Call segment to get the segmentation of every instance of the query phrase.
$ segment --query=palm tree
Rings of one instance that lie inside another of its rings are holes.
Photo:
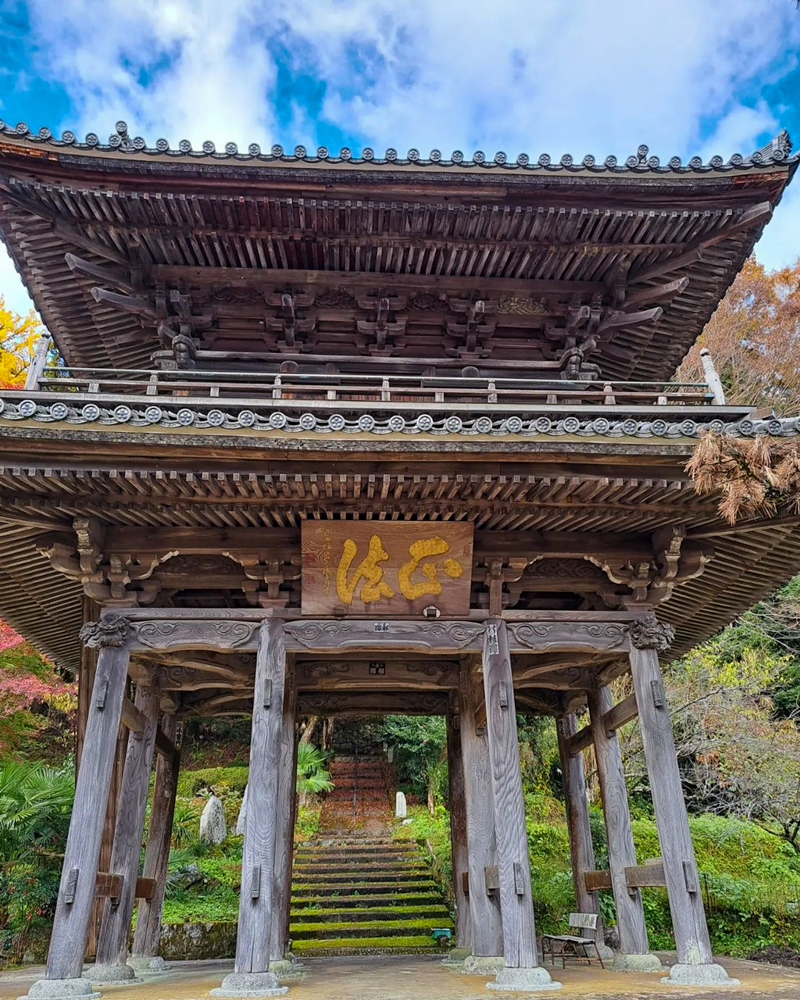
[[[40,763],[7,761],[0,768],[0,856],[7,861],[16,860],[42,849],[61,850],[66,838],[74,794],[74,773],[71,765],[53,769]]]
[[[311,743],[302,743],[298,743],[297,767],[297,791],[300,795],[301,804],[305,805],[309,795],[330,791],[334,788],[329,772],[325,767],[327,756]]]

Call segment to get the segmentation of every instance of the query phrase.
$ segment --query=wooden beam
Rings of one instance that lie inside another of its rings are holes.
[[[635,694],[633,693],[611,708],[603,717],[602,723],[607,733],[612,733],[628,722],[634,719],[638,716],[638,711]]]
[[[192,284],[222,284],[234,287],[283,285],[329,287],[347,286],[368,289],[391,289],[417,291],[434,290],[472,293],[476,289],[488,289],[493,296],[503,291],[531,296],[546,295],[598,294],[607,291],[602,281],[587,281],[466,277],[426,274],[373,273],[349,271],[285,269],[265,269],[155,265],[149,269],[149,274],[155,281],[176,282],[188,282]]]
[[[159,727],[156,733],[155,742],[155,751],[168,760],[171,760],[177,752],[175,745],[171,739]]]
[[[666,887],[666,882],[663,863],[659,860],[640,866],[627,867],[624,871],[629,888],[650,887]]]
[[[611,872],[606,868],[605,870],[588,871],[584,873],[584,880],[587,892],[594,892],[601,889],[612,889]]]
[[[121,894],[125,878],[121,875],[98,871],[95,888],[95,897],[104,898],[118,899]],[[155,880],[151,878],[137,878],[135,889],[135,898],[148,900],[152,898],[155,886]]]
[[[122,716],[121,720],[122,724],[129,730],[136,733],[142,733],[145,729],[147,724],[147,720],[143,713],[126,697],[122,706]]]
[[[66,264],[70,270],[83,274],[105,283],[113,285],[128,295],[133,295],[134,291],[130,281],[130,272],[115,268],[106,267],[84,259],[72,253],[67,252],[64,257]]]
[[[587,725],[565,740],[566,745],[569,755],[573,757],[576,756],[592,745],[593,738],[591,726]]]
[[[637,273],[631,275],[630,284],[643,282],[670,272],[703,258],[703,250],[727,239],[746,229],[765,223],[772,217],[773,205],[767,201],[752,207],[740,215],[735,217],[731,224],[723,227],[707,237],[702,238],[693,244],[687,245],[684,251],[673,257],[645,268]],[[658,246],[652,246],[651,250],[658,250]]]

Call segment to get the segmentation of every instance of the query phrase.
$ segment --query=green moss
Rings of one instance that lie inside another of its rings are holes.
[[[308,940],[293,942],[293,950],[298,953],[316,950],[359,949],[392,948],[398,950],[408,948],[426,950],[439,950],[429,935],[424,936],[357,938],[348,938],[321,940]]]
[[[290,933],[316,932],[324,929],[326,933],[339,930],[344,931],[352,931],[357,924],[350,922],[323,922],[319,923],[290,923]],[[402,927],[410,929],[423,929],[435,926],[452,927],[452,922],[448,916],[441,919],[425,918],[410,919],[402,921]],[[375,931],[390,930],[398,926],[398,921],[375,921],[371,926]]]
[[[179,775],[177,792],[178,798],[192,798],[206,789],[210,788],[223,799],[232,792],[242,798],[247,783],[249,770],[247,766],[239,765],[200,769],[195,771],[184,771]]]

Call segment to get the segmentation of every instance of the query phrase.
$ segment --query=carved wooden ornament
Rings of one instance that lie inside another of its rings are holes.
[[[473,538],[473,524],[463,523],[307,522],[302,527],[302,610],[305,615],[357,614],[418,615],[433,607],[445,615],[465,615],[469,612]]]

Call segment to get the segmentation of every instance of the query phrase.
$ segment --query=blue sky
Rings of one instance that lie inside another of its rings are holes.
[[[271,144],[430,149],[562,155],[628,156],[643,142],[661,157],[748,153],[785,126],[800,145],[800,14],[793,0],[647,0],[329,0],[0,0],[0,117],[9,122],[108,135],[120,118],[152,144],[158,139]],[[800,256],[800,178],[777,211],[756,253],[771,268]],[[28,307],[27,295],[0,247],[0,291],[18,311]]]

